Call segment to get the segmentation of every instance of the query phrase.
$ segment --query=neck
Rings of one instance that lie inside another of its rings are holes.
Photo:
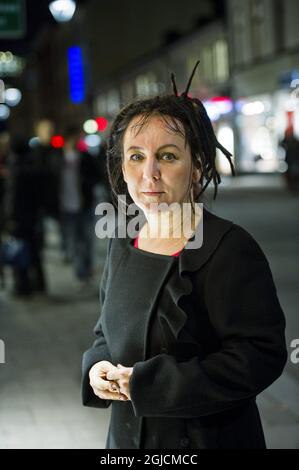
[[[149,212],[145,212],[145,214],[147,221],[142,230],[140,236],[149,239],[158,239],[162,238],[169,239],[189,239],[193,234],[198,224],[202,214],[201,208],[196,203],[193,211],[190,203],[181,204],[177,203],[171,205],[171,208],[163,211]]]

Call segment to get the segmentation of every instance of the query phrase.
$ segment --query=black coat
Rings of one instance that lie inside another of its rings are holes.
[[[101,285],[102,313],[95,328],[96,339],[92,347],[83,356],[82,398],[85,406],[104,408],[112,404],[112,412],[106,448],[198,448],[265,448],[265,441],[255,398],[281,375],[287,359],[285,339],[285,318],[278,299],[269,264],[259,245],[246,230],[232,222],[216,216],[204,209],[202,247],[195,249],[184,249],[178,258],[143,252],[139,260],[151,259],[151,271],[147,275],[147,287],[142,291],[135,276],[137,265],[132,269],[130,262],[134,248],[129,237],[109,239],[108,253]],[[100,360],[107,360],[114,364],[120,363],[133,369],[130,384],[131,401],[126,402],[101,400],[93,394],[88,375],[91,366]],[[148,289],[150,302],[143,325],[134,314],[134,305],[141,305]],[[127,277],[121,270],[122,265],[128,268]],[[130,306],[126,322],[121,322]]]

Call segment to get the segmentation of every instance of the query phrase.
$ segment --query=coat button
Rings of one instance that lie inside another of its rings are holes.
[[[181,439],[180,442],[181,446],[184,448],[186,448],[189,444],[189,439],[185,437]]]

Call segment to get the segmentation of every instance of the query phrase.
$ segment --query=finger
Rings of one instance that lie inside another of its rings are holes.
[[[119,392],[120,390],[119,384],[114,382],[110,382],[110,391],[113,392]]]
[[[123,401],[127,400],[127,396],[123,394],[106,391],[95,389],[94,390],[95,395],[102,399],[113,400],[123,400]]]
[[[117,364],[117,367],[120,369],[128,369],[128,367],[124,366],[121,364]]]
[[[101,390],[110,390],[111,386],[111,384],[108,380],[104,380],[100,378],[96,377],[93,377],[90,382],[90,385],[94,388]]]
[[[106,376],[108,380],[117,380],[121,378],[122,378],[122,373],[120,371],[116,370],[112,371],[107,372]]]
[[[120,389],[120,394],[125,396],[128,397],[129,393],[127,389],[123,388],[124,389]]]
[[[118,364],[117,367],[119,371],[125,372],[129,372],[131,369],[130,367],[126,367],[121,365],[122,364]]]
[[[123,379],[118,381],[118,386],[121,388],[126,388],[128,387],[128,383],[129,383],[127,378]]]

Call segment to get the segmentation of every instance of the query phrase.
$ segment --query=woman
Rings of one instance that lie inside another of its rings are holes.
[[[195,203],[213,178],[216,193],[220,178],[215,166],[216,148],[223,150],[231,165],[230,155],[217,141],[212,127],[201,101],[188,97],[189,81],[186,91],[178,97],[174,79],[174,95],[143,100],[132,104],[121,111],[114,122],[108,148],[108,171],[112,189],[115,195],[126,194],[143,212],[146,218],[138,237],[110,238],[100,291],[102,308],[101,316],[95,328],[96,340],[83,357],[83,405],[106,409],[112,403],[111,418],[106,449],[253,448],[266,448],[265,441],[255,397],[281,375],[287,358],[284,332],[285,320],[277,295],[269,265],[263,252],[251,235],[239,225],[214,215]],[[187,214],[167,209],[175,201],[181,208],[186,201],[195,209]],[[191,249],[191,244],[203,230],[202,246]],[[162,237],[160,228],[165,226],[168,216],[170,221],[168,237]],[[184,225],[182,235],[174,237],[175,229]],[[154,203],[166,203],[165,210],[158,210]],[[183,231],[188,221],[190,229]]]

